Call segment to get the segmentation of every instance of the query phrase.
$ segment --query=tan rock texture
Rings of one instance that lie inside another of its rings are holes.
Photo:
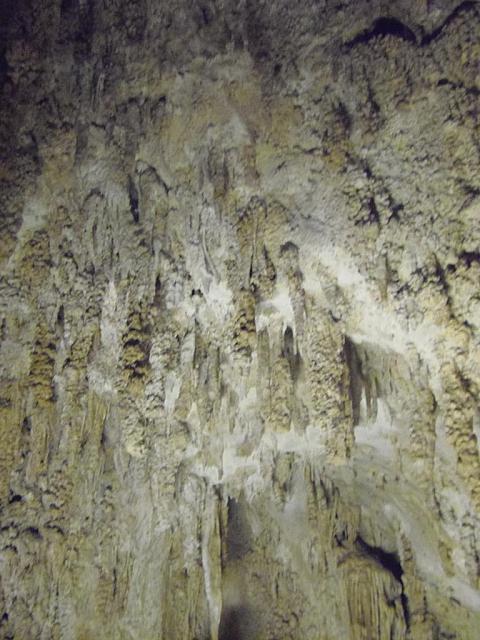
[[[480,5],[450,0],[19,0],[2,0],[0,33],[0,639],[17,640],[476,640],[480,637],[480,117]]]

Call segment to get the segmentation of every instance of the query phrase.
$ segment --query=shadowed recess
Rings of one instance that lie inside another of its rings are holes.
[[[406,25],[396,18],[390,17],[381,17],[376,19],[371,27],[363,31],[345,45],[350,48],[359,44],[367,44],[372,40],[379,37],[385,37],[389,36],[397,38],[416,44],[417,40],[413,31]]]

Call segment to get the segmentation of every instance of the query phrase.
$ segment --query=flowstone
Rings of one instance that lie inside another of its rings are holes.
[[[1,3],[0,101],[0,639],[30,640],[478,640],[480,625],[480,412],[480,129],[480,8],[477,2],[431,1],[231,0],[41,0]]]

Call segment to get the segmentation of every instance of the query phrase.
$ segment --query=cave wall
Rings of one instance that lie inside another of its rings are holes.
[[[478,115],[480,90],[480,9],[477,3],[434,0],[349,1],[111,0],[2,1],[0,36],[0,332],[0,638],[14,640],[348,640],[477,640],[480,626],[480,463],[479,459],[480,307],[480,144]]]

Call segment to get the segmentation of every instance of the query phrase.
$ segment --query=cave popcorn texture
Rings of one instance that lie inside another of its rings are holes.
[[[269,2],[109,0],[3,2],[0,44],[0,213],[0,639],[26,640],[478,640],[480,625],[480,413],[480,173],[479,169],[480,9],[476,2],[424,1]]]

